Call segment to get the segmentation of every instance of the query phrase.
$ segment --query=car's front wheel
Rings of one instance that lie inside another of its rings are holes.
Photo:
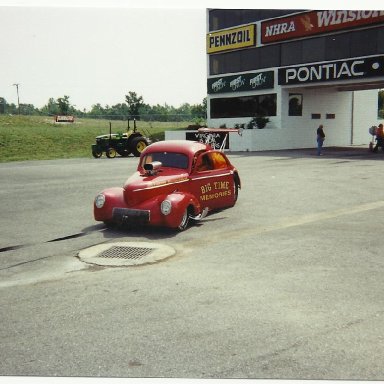
[[[180,231],[184,231],[188,226],[190,218],[190,214],[188,208],[189,207],[187,207],[184,212],[180,223],[178,227],[179,232]]]

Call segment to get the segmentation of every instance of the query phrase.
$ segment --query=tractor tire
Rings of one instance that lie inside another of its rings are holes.
[[[92,149],[92,154],[94,158],[100,158],[102,156],[102,152],[101,151],[93,150]]]
[[[113,148],[108,148],[106,151],[106,156],[109,158],[115,158],[116,156],[116,150]]]
[[[119,153],[118,154],[123,157],[128,157],[130,153],[129,150],[121,150],[117,152]]]
[[[142,154],[141,153],[148,145],[147,141],[142,137],[134,137],[131,142],[130,147],[130,151],[135,155],[133,156],[138,157]]]

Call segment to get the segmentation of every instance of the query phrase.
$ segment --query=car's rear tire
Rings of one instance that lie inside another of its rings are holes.
[[[240,187],[240,183],[239,176],[236,174],[234,174],[234,181],[233,179],[234,184],[233,188],[234,200],[234,204],[232,205],[235,205],[238,199],[238,196]]]
[[[234,205],[237,202],[238,198],[239,186],[237,182],[235,180],[234,185]]]

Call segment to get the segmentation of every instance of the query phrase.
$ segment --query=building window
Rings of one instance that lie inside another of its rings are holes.
[[[276,116],[276,104],[277,94],[264,94],[264,95],[224,98],[215,98],[210,100],[210,118],[225,118],[248,117],[253,117],[257,115],[270,116]]]
[[[319,113],[312,113],[311,116],[312,119],[321,119],[321,114]]]
[[[335,119],[335,114],[333,114],[327,113],[326,115],[326,119]]]
[[[303,100],[303,95],[301,94],[289,94],[289,116],[302,116]]]
[[[235,73],[239,72],[265,68],[280,67],[280,48],[278,44],[264,47],[247,49],[236,51],[232,51],[219,54],[210,55],[209,57],[210,75],[215,75],[227,73]]]

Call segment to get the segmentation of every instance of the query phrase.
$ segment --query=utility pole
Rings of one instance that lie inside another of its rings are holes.
[[[16,86],[17,93],[18,107],[18,113],[20,116],[20,108],[19,93],[19,83],[15,83],[15,84],[12,85],[15,86]]]

